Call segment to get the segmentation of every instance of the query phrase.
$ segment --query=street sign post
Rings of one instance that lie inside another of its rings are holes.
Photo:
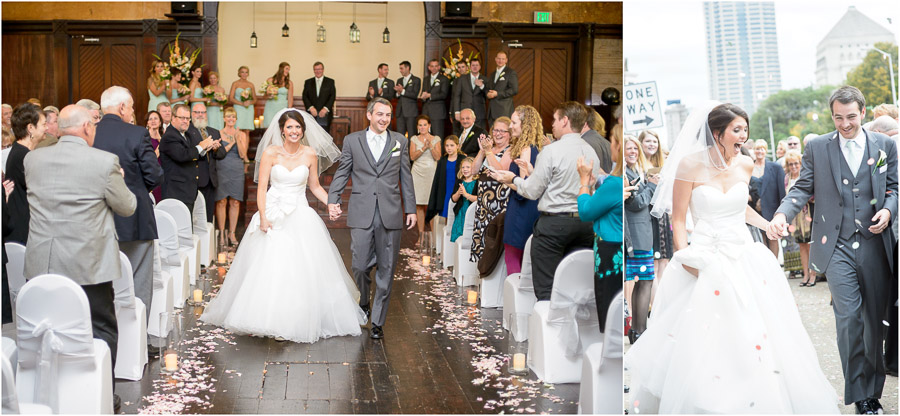
[[[624,85],[624,116],[625,130],[631,132],[663,127],[663,111],[660,102],[655,81]]]

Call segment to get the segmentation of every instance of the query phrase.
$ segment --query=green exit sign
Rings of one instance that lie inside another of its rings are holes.
[[[540,12],[536,11],[534,14],[534,24],[552,24],[552,12]]]

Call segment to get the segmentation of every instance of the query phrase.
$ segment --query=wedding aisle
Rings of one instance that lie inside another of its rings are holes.
[[[831,383],[841,400],[843,400],[844,383],[835,335],[835,320],[833,310],[829,303],[830,299],[830,292],[826,282],[821,282],[812,288],[798,287],[799,279],[790,279],[789,283],[800,312],[802,321],[816,350],[819,363],[825,375]],[[880,401],[884,407],[885,414],[898,414],[898,377],[887,375],[882,396]],[[854,414],[856,408],[852,405],[838,406],[843,414]],[[631,373],[626,369],[624,376],[625,385],[629,385]],[[625,393],[625,408],[629,408],[631,401],[630,395]],[[625,342],[625,353],[630,349],[630,344]]]
[[[126,414],[189,413],[247,414],[358,413],[515,413],[528,414],[577,412],[578,384],[552,385],[542,383],[532,374],[526,378],[512,378],[506,371],[506,332],[500,329],[501,311],[463,307],[456,302],[457,290],[450,274],[424,268],[415,252],[406,248],[401,253],[383,340],[371,340],[365,330],[361,336],[331,338],[309,345],[232,334],[208,324],[197,325],[196,318],[202,310],[186,305],[183,313],[184,365],[173,377],[160,375],[159,358],[152,358],[143,379],[136,382],[116,381],[116,391],[123,399],[122,412]],[[349,267],[349,229],[332,229],[331,234]],[[412,247],[416,235],[405,233],[402,241],[403,247]]]

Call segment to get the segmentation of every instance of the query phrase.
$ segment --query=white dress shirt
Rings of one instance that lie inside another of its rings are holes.
[[[316,94],[317,96],[320,95],[321,86],[323,81],[324,76],[320,78],[318,77],[315,78],[316,88]]]
[[[505,70],[505,66],[497,69],[495,73],[495,78],[494,82],[497,82]]]
[[[372,131],[369,127],[366,132],[367,143],[375,161],[378,162],[383,152],[387,137],[388,137],[388,133],[386,130],[379,135]]]
[[[600,163],[595,151],[581,137],[580,133],[568,133],[558,140],[545,147],[538,153],[532,174],[526,179],[516,176],[513,180],[519,194],[527,199],[538,200],[538,210],[542,212],[555,213],[574,213],[578,212],[577,198],[580,190],[580,175],[577,170],[577,161],[579,157],[584,157],[585,163],[593,163],[593,174],[599,177],[599,167]]]
[[[406,86],[408,86],[410,78],[412,74],[410,72],[410,74],[402,78],[403,80],[402,85],[403,89],[402,89],[400,94],[403,95],[405,95],[405,90]]]
[[[866,149],[866,136],[862,128],[860,128],[858,134],[852,139],[847,139],[840,135],[840,139],[841,150],[846,162],[854,175],[856,175]],[[854,142],[855,150],[851,156],[846,145],[850,142]]]
[[[470,79],[471,85],[473,89],[477,88],[475,82],[478,78],[479,74],[470,72]]]

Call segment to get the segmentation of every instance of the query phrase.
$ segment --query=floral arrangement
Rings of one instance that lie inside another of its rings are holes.
[[[246,89],[241,92],[240,96],[240,100],[243,102],[249,101],[252,97],[251,96],[251,91],[250,89]]]
[[[180,96],[183,96],[190,93],[190,90],[187,85],[183,84],[184,83],[179,83],[177,88],[177,92],[178,92]]]
[[[169,80],[172,78],[172,74],[170,69],[167,63],[163,63],[164,67],[164,68],[160,75],[160,80]]]
[[[208,84],[205,88],[204,86],[202,90],[204,96],[211,99],[215,91],[213,86]]]
[[[171,79],[171,69],[175,69],[183,73],[182,84],[188,84],[190,71],[199,55],[201,48],[197,48],[188,54],[186,49],[182,54],[178,41],[181,33],[177,33],[174,43],[169,45],[169,58],[168,62],[157,55],[153,55],[157,60],[164,62],[165,66],[162,79]]]
[[[213,96],[211,97],[213,101],[219,104],[220,105],[225,105],[227,102],[227,98],[228,98],[226,94],[222,92],[214,92]]]
[[[261,86],[259,91],[260,95],[265,95],[269,97],[269,98],[273,98],[277,95],[279,87],[266,81]]]
[[[450,47],[448,47],[448,51],[449,61],[447,57],[442,58],[445,66],[442,69],[443,74],[451,80],[451,82],[460,76],[456,68],[457,63],[463,61],[468,64],[470,60],[479,56],[479,53],[475,51],[470,51],[469,56],[464,58],[463,47],[459,38],[457,39],[458,45],[458,50],[455,57]]]

